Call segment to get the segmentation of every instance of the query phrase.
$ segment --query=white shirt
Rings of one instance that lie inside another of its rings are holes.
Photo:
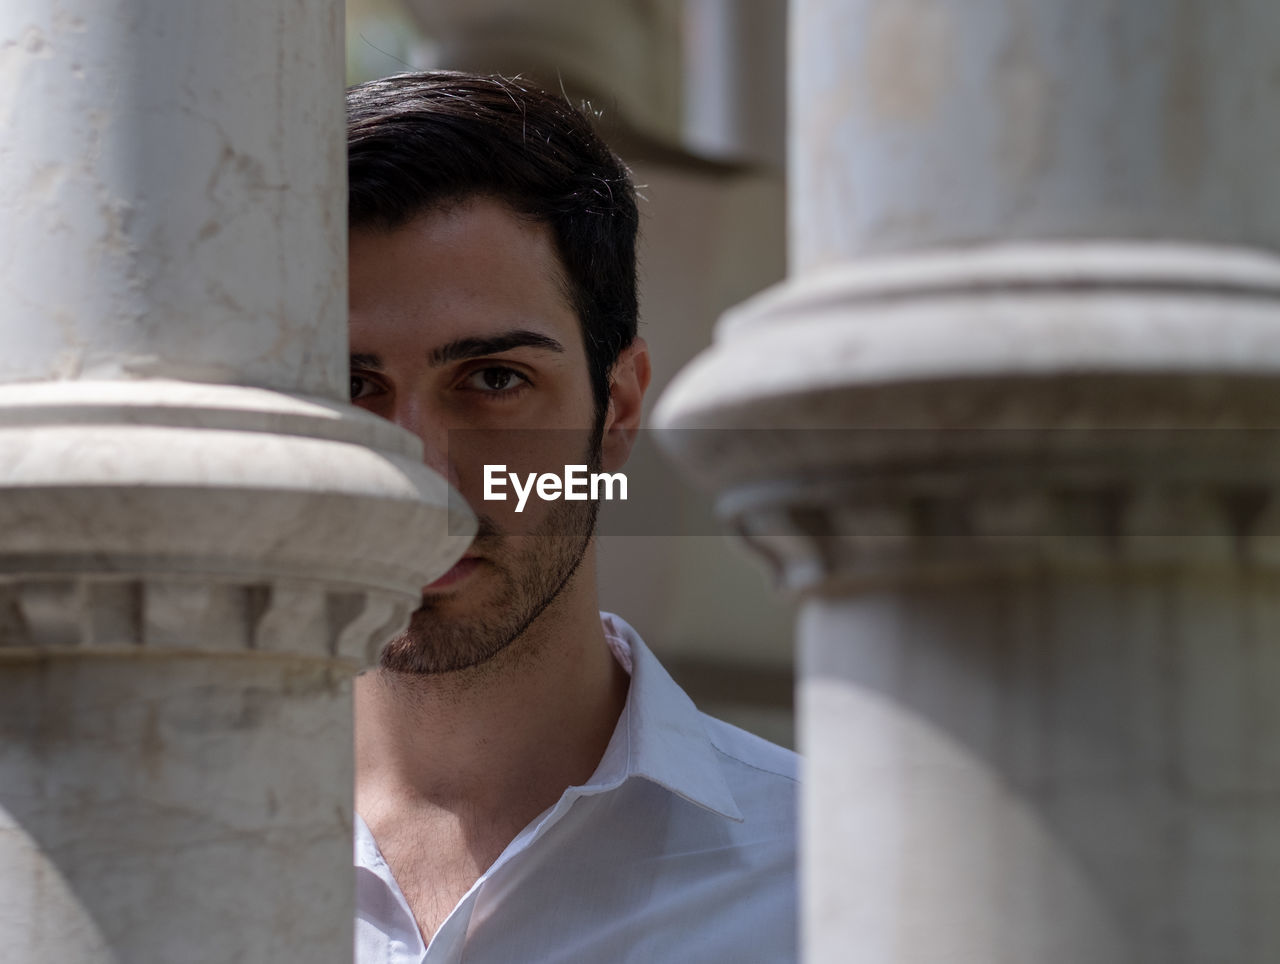
[[[698,711],[625,620],[602,612],[606,639],[631,678],[627,701],[600,764],[586,785],[568,788],[557,803],[527,825],[453,909],[427,948],[405,899],[365,823],[356,816],[356,964],[641,964],[724,964],[790,962],[796,960],[796,755]]]

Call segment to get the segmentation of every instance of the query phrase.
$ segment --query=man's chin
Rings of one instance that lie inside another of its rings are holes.
[[[478,555],[469,555],[423,590],[420,606],[412,614],[408,628],[384,648],[381,664],[385,670],[423,675],[437,675],[476,668],[491,661],[519,639],[561,595],[572,580],[588,548],[594,521],[594,503],[583,508],[561,509],[544,520],[540,532],[510,545],[493,534]]]
[[[473,621],[441,614],[439,604],[441,600],[437,598],[415,611],[406,630],[387,644],[380,658],[380,668],[388,671],[423,676],[435,676],[464,671],[488,662],[498,655],[511,641],[500,633],[476,633]]]

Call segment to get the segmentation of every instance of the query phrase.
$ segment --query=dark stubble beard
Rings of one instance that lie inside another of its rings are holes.
[[[392,672],[422,675],[453,673],[485,665],[507,649],[564,591],[578,571],[594,532],[598,510],[597,502],[557,500],[534,532],[505,540],[489,516],[478,516],[479,530],[472,546],[483,560],[470,578],[487,583],[483,598],[474,599],[466,615],[456,616],[447,614],[447,599],[427,596],[413,614],[407,629],[385,646],[380,659],[381,668]],[[589,458],[589,472],[599,471],[599,448]]]

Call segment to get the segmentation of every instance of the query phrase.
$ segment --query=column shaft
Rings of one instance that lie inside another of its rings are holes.
[[[0,493],[0,958],[90,964],[350,961],[352,942],[352,733],[350,680],[420,603],[421,588],[459,557],[475,527],[441,478],[424,467],[416,438],[346,403],[346,237],[341,4],[246,0],[17,0],[0,5]]]
[[[164,377],[266,386],[342,398],[345,391],[345,233],[341,5],[325,2],[304,10],[287,1],[213,3],[159,0],[10,0],[0,10],[0,121],[8,148],[0,153],[0,333],[6,348],[0,361],[0,380]]]

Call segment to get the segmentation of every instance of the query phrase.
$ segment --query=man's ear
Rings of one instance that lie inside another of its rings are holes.
[[[626,462],[641,424],[643,399],[651,378],[650,360],[645,340],[638,336],[621,352],[611,371],[610,394],[602,442],[602,467],[608,471],[617,471]]]

